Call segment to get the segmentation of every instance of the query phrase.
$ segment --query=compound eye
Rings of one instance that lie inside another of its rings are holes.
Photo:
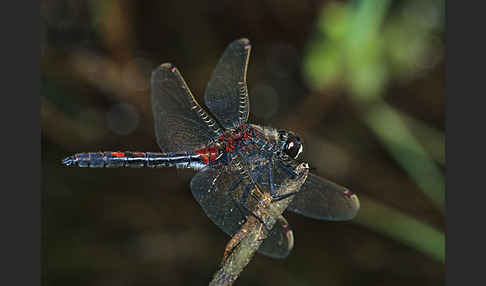
[[[300,154],[301,154],[303,150],[303,146],[299,139],[297,138],[291,138],[286,145],[285,150],[284,152],[289,156],[293,158],[293,159],[297,159]]]

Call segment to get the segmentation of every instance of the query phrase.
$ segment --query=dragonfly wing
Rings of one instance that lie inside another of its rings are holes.
[[[197,173],[193,178],[190,185],[192,194],[199,203],[208,217],[222,230],[229,235],[232,236],[239,231],[249,212],[236,204],[238,199],[249,183],[248,179],[241,179],[239,172],[228,171],[222,168],[218,168],[206,167]],[[285,258],[293,247],[293,238],[292,233],[284,222],[277,221],[272,230],[269,236],[263,243],[258,251],[263,254],[275,258]]]
[[[278,220],[270,232],[269,236],[265,239],[260,247],[259,246],[258,252],[270,257],[275,258],[282,259],[287,257],[290,253],[293,248],[294,242],[293,232],[289,229],[289,225],[286,221]]]
[[[188,151],[204,147],[222,133],[222,130],[217,122],[215,122],[197,102],[193,96],[179,71],[172,64],[166,63],[161,65],[152,72],[151,81],[151,95],[156,137],[159,146],[163,152],[173,152]]]
[[[192,194],[199,203],[208,217],[220,228],[231,237],[238,231],[245,219],[245,214],[235,203],[232,198],[232,194],[227,191],[235,181],[236,183],[239,178],[239,173],[235,172],[227,172],[221,168],[216,169],[210,167],[206,167],[197,173],[191,180],[190,186]]]
[[[247,122],[249,114],[249,100],[246,79],[247,68],[251,46],[248,39],[239,39],[229,44],[219,61],[212,75],[205,92],[205,104],[221,125],[225,128],[233,128]]]
[[[287,209],[302,215],[316,219],[337,221],[348,220],[353,218],[357,213],[360,207],[360,204],[357,196],[344,187],[338,185],[325,179],[315,175],[309,174],[306,180],[297,194],[289,205]]]

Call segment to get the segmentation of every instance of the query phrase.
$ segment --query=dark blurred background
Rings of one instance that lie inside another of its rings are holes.
[[[177,65],[200,103],[210,75],[226,45],[241,37],[250,38],[253,47],[247,76],[251,103],[251,122],[295,131],[305,140],[304,158],[317,173],[353,190],[361,200],[361,211],[353,221],[337,223],[313,220],[291,213],[285,215],[294,228],[295,248],[286,260],[274,260],[257,254],[237,281],[240,285],[444,285],[444,215],[444,103],[444,0],[362,1],[267,0],[263,1],[90,1],[41,1],[41,111],[42,133],[42,250],[43,285],[148,285],[207,285],[216,269],[229,238],[208,219],[190,193],[189,184],[193,172],[171,169],[87,169],[65,168],[60,163],[62,158],[73,153],[96,151],[159,151],[154,135],[149,92],[149,78],[152,69],[165,61]]]

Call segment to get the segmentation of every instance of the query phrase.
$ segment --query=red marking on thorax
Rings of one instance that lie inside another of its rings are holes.
[[[219,137],[219,142],[222,143],[226,152],[233,152],[235,148],[236,143],[241,140],[247,139],[247,138],[251,137],[251,133],[250,132],[245,124],[239,125],[241,126],[236,127],[234,132],[227,132],[223,134]]]
[[[111,152],[111,155],[115,157],[124,157],[125,155],[125,153],[123,152]]]
[[[212,162],[216,160],[219,154],[218,149],[216,146],[210,146],[208,147],[196,150],[193,152],[200,155],[202,159],[204,164],[209,164],[209,162]]]
[[[226,132],[219,136],[218,140],[222,147],[226,152],[233,152],[235,148],[236,143],[241,140],[251,137],[251,133],[244,124],[239,126],[238,126],[234,132]],[[218,147],[214,146],[210,146],[208,147],[193,151],[200,155],[202,159],[204,164],[215,161],[219,157]]]

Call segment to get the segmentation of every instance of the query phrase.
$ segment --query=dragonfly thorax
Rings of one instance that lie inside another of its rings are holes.
[[[266,144],[273,146],[272,150],[276,150],[277,154],[284,157],[289,157],[293,159],[297,159],[303,151],[303,143],[301,139],[294,133],[290,131],[284,130],[279,130],[269,127],[261,126],[250,124],[251,128],[256,131],[255,137],[260,137],[265,140]]]
[[[207,147],[193,151],[197,154],[200,155],[204,164],[208,164],[211,162],[215,162],[219,159],[227,156],[223,156],[223,154],[233,153],[237,153],[239,150],[243,150],[248,144],[254,136],[254,131],[247,124],[243,124],[235,128],[226,130],[223,134],[219,136],[217,140],[211,145]]]
[[[228,130],[221,135],[218,139],[216,145],[225,152],[233,152],[237,150],[246,143],[254,136],[253,130],[247,124],[243,124],[235,128]]]

